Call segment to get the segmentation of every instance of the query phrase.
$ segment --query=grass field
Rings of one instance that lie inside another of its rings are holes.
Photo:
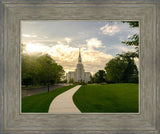
[[[64,92],[68,90],[73,87],[74,87],[73,85],[71,86],[67,86],[59,88],[56,89],[49,92],[49,93],[47,92],[34,95],[22,98],[22,113],[47,113],[49,108],[50,104],[55,97]]]
[[[75,104],[79,109],[82,112],[125,112],[138,112],[138,84],[120,83],[122,84],[115,84],[97,85],[84,85],[74,94],[73,99]]]

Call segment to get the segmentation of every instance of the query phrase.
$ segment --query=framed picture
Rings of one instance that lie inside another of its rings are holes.
[[[62,1],[54,0],[48,1],[34,0],[28,1],[18,0],[14,1],[10,0],[2,0],[2,32],[1,36],[2,40],[1,44],[2,52],[2,89],[1,93],[2,132],[14,133],[98,133],[159,133],[159,29],[158,15],[159,9],[159,3],[157,0],[151,1],[125,1],[120,0],[114,1]]]
[[[139,21],[86,21],[79,20],[74,21],[66,20],[59,21],[52,20],[42,21],[38,20],[32,21],[25,20],[21,22],[21,83],[22,91],[21,112],[24,113],[71,113],[69,114],[78,113],[139,113],[139,91],[138,87],[139,59]],[[39,105],[36,104],[40,101]]]

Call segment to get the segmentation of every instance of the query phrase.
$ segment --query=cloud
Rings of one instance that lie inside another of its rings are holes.
[[[65,37],[65,40],[68,44],[72,41],[71,38]]]
[[[43,38],[47,39],[49,37],[47,36],[43,36]]]
[[[23,37],[32,38],[34,38],[38,36],[34,34],[33,34],[22,34]]]
[[[67,73],[67,70],[74,71],[75,71],[76,67],[76,65],[78,62],[78,48],[74,48],[69,46],[63,45],[55,45],[57,46],[53,46],[50,55],[52,55],[52,58],[56,60],[57,63],[63,66]],[[92,50],[86,50],[82,48],[81,53],[82,57],[82,61],[84,66],[85,71],[88,71],[94,73],[98,71],[100,69],[104,69],[105,65],[109,60],[113,58],[113,56],[108,54],[103,53],[98,51]]]
[[[134,32],[130,32],[129,34],[125,36],[126,35],[121,35],[119,36],[119,40],[122,41],[131,40],[128,38],[131,38],[135,33]]]
[[[103,53],[103,52],[92,50],[87,50],[86,52],[85,50],[83,54],[82,52],[82,60],[84,65],[85,71],[88,71],[94,73],[98,71],[99,70],[104,69],[104,68],[106,64],[107,63],[113,58],[114,58],[112,55]]]
[[[128,40],[128,37],[124,35],[120,35],[119,38],[120,42],[127,40]]]
[[[57,44],[64,44],[60,41],[57,41]]]
[[[68,45],[64,44],[52,44],[52,47],[47,46],[42,44],[37,44],[31,43],[26,46],[30,48],[28,49],[27,47],[27,50],[28,54],[30,50],[30,53],[34,53],[36,52],[32,50],[36,50],[37,53],[38,51],[43,54],[48,53],[56,62],[57,63],[63,66],[63,67],[67,74],[68,71],[75,71],[78,61],[79,49],[75,47],[72,47]],[[101,69],[104,69],[106,63],[113,58],[113,56],[99,51],[87,49],[82,47],[81,49],[82,61],[82,62],[84,66],[85,71],[94,73]]]
[[[89,49],[93,50],[94,48],[98,48],[102,47],[102,43],[101,40],[96,39],[98,38],[92,38],[87,40],[86,41],[87,45],[88,49]]]
[[[127,37],[128,39],[134,35],[129,34]]]
[[[48,52],[57,63],[63,66],[66,73],[69,71],[75,71],[76,67],[76,66],[78,62],[79,49],[74,47],[71,47],[67,45],[62,45],[62,44],[60,45],[56,45],[49,49]],[[86,71],[94,73],[101,69],[104,69],[106,63],[113,58],[113,56],[105,53],[93,50],[89,50],[84,48],[81,48],[82,62],[84,66],[85,71]]]
[[[38,53],[36,52],[46,53],[46,46],[42,45],[42,44],[29,42],[27,43],[22,43],[25,44],[25,48],[24,52],[27,53]]]
[[[137,65],[138,71],[139,69],[139,59],[138,58],[134,58],[135,64]]]
[[[117,33],[121,30],[120,29],[115,23],[115,25],[111,25],[107,24],[106,25],[100,28],[100,29],[103,33],[103,34],[112,36],[113,35],[116,33]]]
[[[117,49],[123,52],[129,52],[127,51],[131,52],[134,52],[135,50],[136,49],[132,46],[128,47],[130,46],[124,47],[126,46],[115,45],[117,46],[113,46],[113,49]]]

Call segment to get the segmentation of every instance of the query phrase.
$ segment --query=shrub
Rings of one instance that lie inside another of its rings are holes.
[[[82,85],[87,85],[87,83],[83,82],[79,83]]]
[[[74,83],[74,79],[72,78],[70,78],[69,83]]]
[[[101,85],[106,85],[108,83],[104,82],[102,83],[98,83]]]

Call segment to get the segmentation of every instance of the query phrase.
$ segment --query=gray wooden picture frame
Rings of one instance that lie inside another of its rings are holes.
[[[159,29],[159,0],[149,1],[144,0],[138,1],[125,1],[121,0],[115,1],[101,1],[91,0],[85,1],[81,0],[73,1],[47,0],[46,1],[40,0],[2,0],[2,20],[1,25],[2,29],[1,36],[1,48],[2,56],[1,61],[2,65],[1,74],[2,82],[1,91],[1,131],[11,133],[158,133],[159,131]],[[31,114],[25,114],[21,113],[21,74],[20,39],[21,29],[20,24],[21,20],[95,20],[135,20],[139,21],[140,25],[140,81],[139,88],[140,92],[139,97],[139,113],[121,113],[85,114],[43,114],[39,113]]]

